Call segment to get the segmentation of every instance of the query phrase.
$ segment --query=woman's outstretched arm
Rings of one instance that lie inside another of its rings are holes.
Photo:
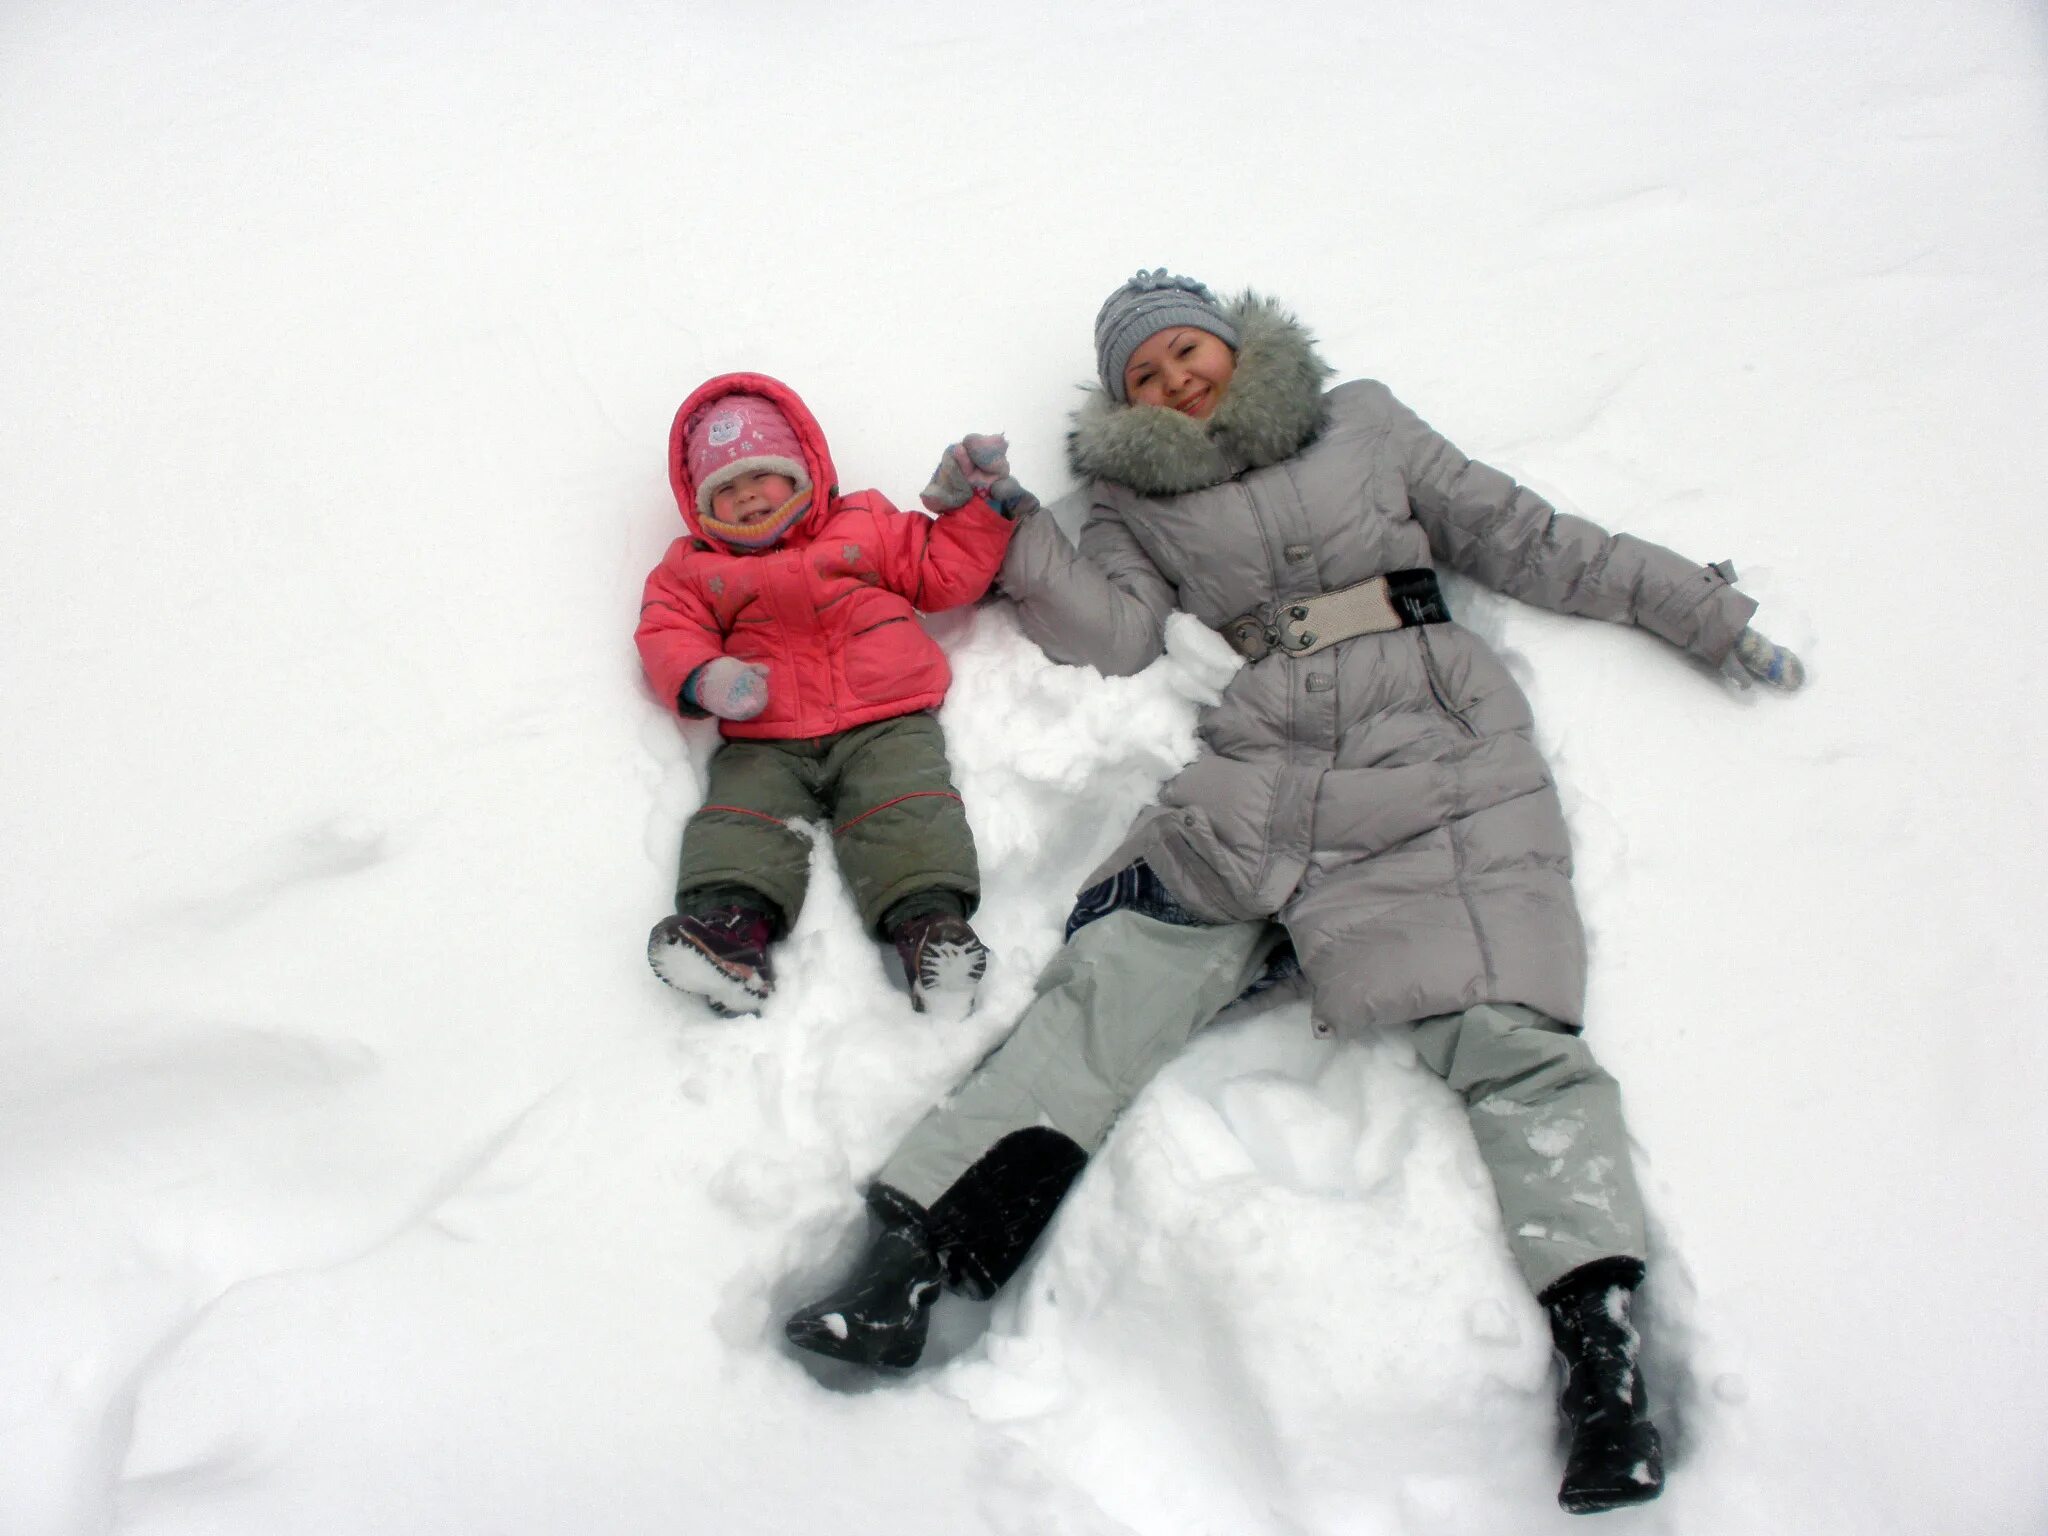
[[[1469,458],[1389,394],[1389,446],[1404,468],[1411,506],[1440,561],[1515,598],[1552,610],[1638,625],[1710,665],[1721,666],[1743,634],[1757,603],[1734,588],[1727,567],[1701,564],[1630,534],[1612,534],[1583,518],[1556,510],[1544,498],[1493,467]]]

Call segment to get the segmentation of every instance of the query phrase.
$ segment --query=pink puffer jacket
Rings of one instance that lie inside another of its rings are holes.
[[[825,438],[811,412],[790,388],[762,374],[738,373],[716,377],[692,393],[676,414],[669,447],[670,478],[688,534],[674,542],[646,582],[636,640],[648,679],[658,696],[694,716],[679,700],[683,683],[697,667],[723,654],[768,667],[769,704],[760,717],[721,724],[730,738],[809,738],[937,706],[945,698],[951,675],[944,654],[919,623],[918,611],[937,612],[981,598],[1002,561],[1015,527],[980,497],[938,518],[900,511],[873,489],[841,495]],[[685,422],[709,402],[734,392],[772,400],[796,430],[814,490],[811,510],[780,542],[759,552],[731,550],[703,534],[682,447]]]

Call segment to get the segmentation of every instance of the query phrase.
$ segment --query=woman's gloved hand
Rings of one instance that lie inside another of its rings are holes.
[[[1014,519],[1040,505],[1009,471],[1006,437],[999,434],[970,434],[944,450],[937,469],[921,496],[922,505],[936,514],[958,509],[979,491],[1001,515]]]
[[[1224,690],[1245,664],[1245,658],[1216,632],[1188,613],[1177,610],[1169,614],[1164,626],[1165,676],[1175,692],[1203,707],[1220,703]]]
[[[1798,690],[1806,680],[1805,666],[1793,652],[1772,642],[1753,628],[1745,628],[1738,638],[1727,665],[1729,675],[1745,685],[1749,678],[1786,693]]]
[[[765,666],[721,656],[697,668],[686,681],[682,690],[683,702],[720,718],[735,721],[749,720],[759,715],[769,702],[768,670]]]

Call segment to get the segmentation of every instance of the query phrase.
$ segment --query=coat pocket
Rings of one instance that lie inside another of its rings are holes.
[[[1144,855],[1175,893],[1221,920],[1241,920],[1270,915],[1271,906],[1261,898],[1261,887],[1275,851],[1269,842],[1280,770],[1277,764],[1245,762],[1206,752],[1161,790],[1162,814],[1149,828],[1155,851]]]
[[[857,700],[870,703],[886,703],[944,692],[951,678],[943,653],[906,606],[883,600],[860,603],[849,616],[844,646],[843,667],[848,689]]]

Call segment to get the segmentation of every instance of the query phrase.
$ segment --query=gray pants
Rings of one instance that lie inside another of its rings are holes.
[[[1160,1066],[1243,991],[1284,933],[1274,924],[1183,926],[1125,910],[1082,927],[1041,976],[1037,997],[1012,1032],[951,1097],[924,1117],[876,1177],[928,1208],[1003,1137],[1031,1126],[1051,1127],[1093,1154],[1116,1118]],[[1596,1064],[1581,1036],[1534,1010],[1511,1003],[1488,1003],[1413,1025],[1418,1056],[1461,1096],[1502,1208],[1508,1243],[1532,1290],[1539,1293],[1569,1271],[1598,1258],[1645,1256],[1645,1226],[1614,1079]]]

